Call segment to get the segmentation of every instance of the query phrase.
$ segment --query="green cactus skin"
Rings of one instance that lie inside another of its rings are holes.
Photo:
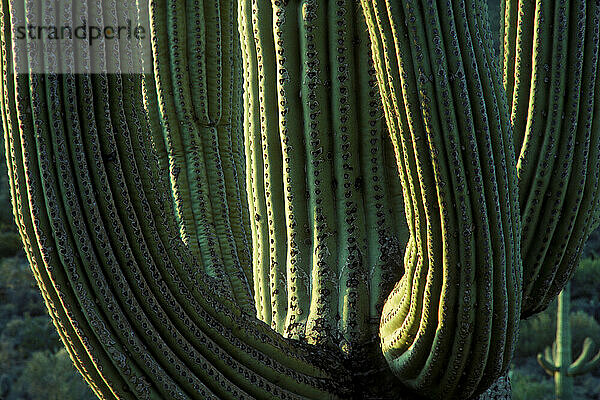
[[[384,169],[394,157],[381,116],[381,105],[370,55],[370,46],[364,18],[359,4],[352,1],[267,1],[242,1],[241,28],[247,90],[245,95],[248,174],[252,195],[250,208],[255,250],[254,276],[260,295],[255,297],[258,316],[282,334],[317,344],[338,346],[349,357],[374,338],[385,296],[403,272],[398,260],[402,255],[404,231],[400,182]]]
[[[52,57],[38,57],[42,52],[28,52],[21,42],[10,40],[11,24],[43,18],[51,24],[61,7],[92,7],[96,2],[46,2],[43,11],[4,1],[1,8],[2,105],[2,121],[9,153],[8,160],[16,219],[34,272],[55,323],[75,363],[100,398],[238,399],[243,398],[338,398],[348,385],[336,355],[284,339],[232,302],[236,292],[232,280],[220,282],[210,276],[180,239],[179,226],[173,217],[167,172],[159,168],[156,151],[162,150],[162,165],[168,164],[168,142],[175,134],[167,128],[180,125],[177,107],[169,107],[166,92],[182,82],[177,75],[178,56],[175,48],[170,52],[159,51],[169,39],[155,34],[169,28],[167,6],[175,10],[185,3],[150,2],[155,56],[155,75],[14,74],[15,63],[56,63]],[[128,11],[103,3],[106,9],[89,11],[93,16]],[[217,177],[208,179],[208,189],[221,190]],[[109,60],[128,60],[125,53],[112,54]],[[74,49],[85,60],[85,47]],[[235,26],[235,9],[227,22]],[[162,128],[149,134],[151,126]],[[150,137],[162,139],[151,144]],[[243,298],[236,299],[243,306]]]
[[[505,85],[514,106],[510,115],[490,44],[485,2],[362,0],[366,19],[356,1],[142,0],[129,9],[126,2],[0,0],[1,114],[14,215],[33,271],[54,323],[75,364],[99,398],[147,399],[348,398],[411,398],[404,386],[390,379],[390,371],[373,343],[379,327],[385,358],[403,383],[429,398],[468,398],[481,392],[505,372],[514,347],[521,306],[521,254],[538,254],[536,240],[527,240],[522,253],[517,178],[543,186],[546,194],[565,184],[550,210],[567,210],[559,221],[540,207],[538,193],[521,191],[521,209],[539,232],[555,232],[543,264],[530,263],[532,311],[544,306],[569,275],[587,231],[572,227],[597,224],[598,176],[583,172],[600,170],[596,106],[599,2],[538,2],[539,21],[533,20],[532,6],[505,4]],[[108,63],[116,70],[133,61],[130,51],[107,45],[105,58],[91,58],[85,45],[78,44],[64,61],[52,57],[52,41],[28,44],[48,47],[46,52],[33,51],[10,36],[12,26],[28,23],[70,25],[80,10],[111,23],[115,15],[150,16],[153,71],[147,74],[16,74],[16,66],[86,63]],[[543,95],[569,117],[522,118],[516,107],[543,108]],[[538,76],[545,59],[555,63],[548,90]],[[532,45],[536,49],[529,76],[525,54]],[[557,99],[547,94],[563,86],[570,95]],[[540,20],[549,12],[557,22],[552,30]],[[520,153],[518,171],[512,146],[531,149]],[[573,157],[556,149],[565,143],[575,149]],[[555,169],[542,162],[548,154],[556,154]],[[538,129],[550,138],[545,142],[531,133]],[[513,136],[510,123],[524,127]],[[561,178],[549,181],[547,170]],[[404,254],[405,275],[398,260]],[[543,171],[528,170],[539,163]],[[403,240],[410,233],[405,253]]]
[[[504,83],[511,108],[511,121],[517,158],[522,226],[522,251],[524,272],[522,318],[543,310],[565,285],[575,269],[583,244],[591,232],[598,204],[599,156],[600,131],[598,127],[598,49],[599,1],[563,1],[549,2],[540,0],[535,2],[507,1],[505,7],[504,68]]]
[[[423,1],[363,1],[387,120],[397,152],[398,162],[407,201],[406,210],[411,236],[405,260],[405,274],[385,303],[380,330],[383,350],[393,371],[406,384],[433,397],[466,396],[480,391],[505,371],[515,343],[517,319],[543,310],[571,276],[582,246],[597,218],[600,134],[595,125],[597,118],[598,2],[571,1],[505,2],[502,7],[505,16],[503,60],[504,92],[494,71],[496,63],[486,25],[487,11],[485,1],[435,3]],[[454,315],[447,315],[448,304],[459,305]],[[472,327],[463,332],[453,324]],[[457,333],[453,344],[448,331]],[[507,114],[506,95],[512,107]],[[523,257],[523,277],[519,254]]]
[[[405,191],[406,211],[411,236],[405,259],[405,274],[385,302],[380,327],[382,349],[391,368],[403,383],[432,398],[466,398],[481,392],[506,371],[514,348],[520,311],[521,281],[518,199],[510,128],[495,61],[491,51],[489,33],[485,31],[487,10],[477,1],[458,4],[410,1],[366,1],[362,2],[367,18],[386,117],[398,158],[398,167]]]
[[[573,393],[573,377],[584,374],[591,371],[595,368],[600,365],[600,351],[594,355],[594,351],[595,345],[592,339],[588,338],[584,340],[583,348],[579,357],[574,362],[572,357],[571,342],[571,332],[569,319],[570,313],[570,283],[568,283],[558,296],[557,323],[556,339],[552,350],[548,346],[543,353],[537,355],[538,362],[547,373],[555,378],[555,389],[556,399],[561,400],[570,400],[574,398]]]

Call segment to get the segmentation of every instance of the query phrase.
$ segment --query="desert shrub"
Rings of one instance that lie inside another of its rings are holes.
[[[538,376],[534,376],[530,375],[518,368],[513,368],[510,374],[513,393],[513,400],[554,400],[554,385],[553,381],[550,377],[540,380]]]
[[[22,249],[22,245],[21,240],[18,234],[14,232],[0,232],[0,258],[12,257],[19,253]]]
[[[600,227],[594,231],[590,235],[584,246],[583,253],[582,257],[591,257],[596,258],[600,257]]]
[[[11,257],[13,258],[0,259],[0,331],[1,333],[7,323],[15,318],[25,315],[36,316],[47,316],[47,312],[42,300],[40,292],[35,283],[34,278],[27,262],[23,257]]]
[[[92,400],[95,398],[91,391],[76,370],[65,349],[62,349],[55,353],[47,351],[37,352],[33,354],[26,364],[21,375],[13,386],[6,400],[28,399],[35,400]]]

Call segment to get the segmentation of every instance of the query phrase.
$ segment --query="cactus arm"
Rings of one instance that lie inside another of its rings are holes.
[[[573,272],[582,244],[589,233],[592,210],[597,202],[598,186],[598,174],[581,171],[595,171],[598,160],[597,148],[600,137],[594,127],[597,89],[598,39],[598,3],[578,1],[558,2],[537,2],[534,10],[530,3],[519,2],[518,18],[505,18],[505,32],[515,32],[505,36],[504,63],[505,87],[509,96],[515,143],[517,147],[521,211],[523,222],[522,254],[524,261],[524,300],[522,308],[522,318],[540,311],[558,294]],[[511,8],[516,2],[505,4],[505,10]],[[518,81],[518,85],[510,82],[514,78]],[[527,119],[523,119],[527,109]]]
[[[563,207],[563,216],[570,221],[574,219],[573,223],[560,225],[551,248],[565,248],[564,255],[560,252],[556,253],[546,261],[555,266],[556,271],[553,275],[553,281],[538,309],[543,309],[561,289],[571,276],[578,262],[582,247],[590,232],[588,227],[591,225],[595,204],[597,205],[600,174],[593,172],[586,175],[585,179],[570,179],[567,193],[577,193],[577,196],[568,196],[569,201]],[[595,100],[600,98],[600,85],[597,77],[598,65],[600,61],[598,51],[600,42],[597,29],[592,29],[600,24],[600,3],[586,3],[586,31],[583,82],[582,87],[584,88],[580,102],[580,106],[577,136],[575,142],[577,151],[572,171],[596,171],[600,166],[600,136],[597,131],[600,120],[597,115],[600,106]],[[588,147],[589,153],[579,151],[583,147]],[[548,279],[548,275],[540,275],[541,279]],[[579,226],[588,228],[584,229],[574,229]],[[575,215],[575,211],[577,204],[579,205]]]
[[[537,355],[537,360],[538,362],[546,372],[548,375],[553,376],[558,370],[559,372],[559,368],[553,364],[552,358],[548,358],[549,354],[549,346],[545,349],[547,350],[544,355],[540,354]]]
[[[572,376],[584,374],[592,370],[597,367],[600,363],[600,350],[594,356],[595,345],[592,339],[588,338],[585,338],[583,345],[582,351],[577,359],[569,366],[568,370],[568,374]]]
[[[396,26],[385,21],[388,17],[386,7],[383,3],[373,4],[362,2],[372,31],[377,32],[379,40],[372,42],[376,47],[373,51],[378,71],[385,75],[385,85],[380,85],[385,98],[394,101],[393,109],[399,109],[396,100],[402,101],[402,91],[399,86],[400,81],[392,79],[393,70],[389,67],[396,68],[396,56],[389,56],[394,53],[389,46],[405,46],[404,42],[396,42],[390,38],[401,37],[391,32]],[[386,307],[393,303],[398,305],[392,314],[387,314],[384,307],[384,316],[390,323],[383,324],[381,333],[385,335],[392,332],[389,328],[393,327],[393,321],[403,321],[410,310],[410,302],[407,296],[411,296],[416,268],[416,248],[413,236],[409,242],[405,260],[408,267],[403,278],[394,290],[386,303]],[[415,124],[409,124],[404,118],[398,119],[391,117],[390,104],[384,101],[384,109],[388,110],[386,114],[392,135],[392,139],[401,164],[415,165],[410,142],[400,135],[397,126],[398,122],[403,129],[414,129]],[[405,191],[410,188],[410,192],[405,193],[405,199],[412,200],[406,204],[407,215],[419,212],[422,205],[413,200],[417,198],[414,191],[420,189],[414,175],[417,168],[400,168],[400,176],[404,183],[403,187]],[[445,360],[442,352],[433,364],[428,360],[432,371]],[[409,227],[414,236],[418,234],[413,224],[418,220],[408,217]],[[430,374],[424,379],[418,376],[416,380],[421,382],[434,378],[442,372],[438,371],[434,374]],[[442,324],[437,340],[441,341],[448,336],[443,334],[446,330]],[[417,99],[413,102],[404,98],[408,107],[417,103]],[[411,67],[409,63],[401,63],[399,67]],[[451,322],[451,314],[448,319],[444,318],[444,323]],[[455,285],[448,285],[451,291]],[[440,346],[441,350],[445,350],[445,346]],[[451,207],[448,211],[452,213]],[[406,171],[411,171],[407,175]],[[388,89],[390,93],[386,93]]]
[[[600,365],[600,353],[597,353],[595,356],[586,363],[579,366],[579,368],[573,367],[573,371],[569,371],[569,374],[574,375],[581,375],[590,372],[596,368]]]
[[[547,102],[540,105],[543,110],[548,109],[548,121],[539,128],[544,129],[543,141],[536,167],[522,165],[522,179],[527,180],[527,172],[533,173],[531,184],[541,189],[538,191],[529,191],[523,211],[523,239],[522,244],[528,264],[535,260],[544,260],[548,250],[547,242],[553,234],[559,220],[556,216],[563,205],[566,194],[564,187],[568,184],[573,160],[572,153],[569,149],[574,144],[580,92],[583,55],[583,42],[585,25],[581,24],[577,27],[572,26],[573,21],[569,22],[570,17],[575,21],[582,18],[585,22],[585,6],[580,9],[577,15],[570,16],[569,6],[561,7],[557,6],[554,13],[555,23],[565,27],[554,31],[554,41],[559,44],[552,49],[551,75],[542,79],[550,81],[550,93],[557,93]],[[535,299],[542,299],[544,294],[538,294],[539,281],[535,275],[527,277],[526,294]],[[531,135],[526,133],[523,151],[528,151],[538,145]],[[552,205],[540,206],[543,202],[539,195],[543,193],[552,196]],[[567,62],[575,64],[567,75],[568,69],[560,66]],[[525,307],[530,308],[535,300],[527,298]],[[541,263],[537,262],[530,266],[538,272]],[[533,162],[534,158],[521,157],[520,161]],[[569,91],[569,96],[561,96],[567,86]],[[564,111],[567,117],[564,124],[561,119]],[[542,90],[546,86],[543,82],[538,89]],[[529,139],[533,139],[534,144],[530,147]],[[538,276],[543,276],[545,271],[541,270]],[[536,118],[541,124],[544,118]],[[545,229],[542,234],[541,227]]]
[[[521,278],[513,275],[521,270],[511,264],[520,262],[518,255],[501,256],[503,249],[495,260],[502,260],[499,266],[494,265],[494,258],[486,256],[491,250],[490,236],[509,234],[505,241],[508,252],[519,248],[513,241],[518,233],[517,199],[514,190],[504,190],[501,209],[512,216],[502,217],[479,207],[489,199],[499,198],[496,179],[514,182],[514,175],[501,168],[496,172],[502,178],[486,178],[479,183],[474,177],[491,173],[478,147],[491,148],[495,158],[508,169],[515,166],[499,160],[512,157],[506,142],[511,139],[504,106],[494,108],[493,103],[503,101],[497,88],[483,92],[481,87],[461,83],[465,74],[459,67],[448,72],[446,64],[460,65],[460,57],[476,59],[480,78],[488,85],[492,82],[485,71],[490,54],[473,51],[475,45],[463,40],[455,45],[460,52],[453,51],[444,29],[452,29],[451,19],[458,25],[481,31],[480,19],[469,15],[471,6],[451,8],[442,4],[439,20],[436,8],[416,2],[388,3],[381,9],[377,3],[364,1],[363,5],[369,24],[380,87],[389,84],[391,106],[386,114],[392,127],[406,124],[404,129],[390,132],[402,132],[403,136],[414,130],[416,136],[403,139],[413,153],[418,167],[412,170],[405,164],[407,173],[401,175],[420,181],[421,190],[427,187],[427,178],[435,182],[436,196],[429,200],[427,190],[417,197],[406,199],[415,205],[424,204],[424,208],[414,207],[415,230],[411,232],[411,247],[407,251],[407,262],[414,253],[419,254],[419,268],[406,267],[406,274],[387,300],[382,317],[380,332],[384,352],[393,371],[408,385],[435,398],[442,396],[464,396],[478,390],[478,383],[498,378],[493,375],[507,366],[508,361],[494,353],[495,365],[483,372],[493,345],[493,352],[510,355],[514,346],[514,320],[506,327],[496,327],[502,337],[491,340],[489,334],[494,323],[485,312],[486,307],[495,307],[491,297],[498,297],[497,310],[508,310],[510,298],[514,315],[520,308],[518,283]],[[421,294],[428,279],[411,272],[431,268],[429,274],[435,277],[435,263],[439,263],[439,279],[446,278],[438,293],[431,292],[435,285],[429,287],[422,304],[414,297],[406,314],[402,296],[407,290]],[[469,132],[490,130],[490,121],[472,117],[479,104],[484,104],[488,113],[499,120],[491,126],[501,130],[498,141],[491,144],[489,136],[469,136]],[[442,308],[456,300],[456,325],[447,328],[450,340],[443,338],[444,324],[450,320]],[[378,27],[387,23],[392,29],[393,55],[379,56],[377,52],[386,51],[385,44],[386,29]],[[475,192],[483,200],[473,203],[461,202],[460,189]],[[461,215],[449,220],[444,201],[456,202]],[[445,240],[436,245],[432,239],[428,239],[429,252],[423,250],[419,242],[421,233]],[[495,292],[491,285],[492,273],[497,267],[504,278]],[[432,302],[439,309],[440,322],[427,319]],[[419,143],[419,132],[427,132],[430,150]],[[417,91],[423,101],[399,101]],[[476,243],[471,234],[475,225],[483,239]],[[446,83],[438,71],[439,67],[455,82]],[[477,359],[471,371],[467,362],[471,354]],[[433,214],[428,201],[437,206],[441,216]],[[421,103],[423,110],[410,111],[411,104]],[[467,101],[454,104],[449,96],[456,96]],[[445,53],[442,43],[449,46],[447,59],[441,56]],[[418,309],[422,307],[424,318],[415,318]],[[442,168],[446,163],[452,166],[452,174]],[[467,151],[455,151],[464,141]],[[451,288],[450,282],[461,282],[457,289]],[[460,232],[454,245],[452,231]],[[415,72],[407,73],[410,64],[415,64]],[[436,333],[427,324],[440,327]],[[403,86],[392,84],[396,78]],[[418,220],[427,214],[427,222]],[[472,322],[481,318],[481,326]],[[437,68],[429,73],[430,64]],[[442,374],[442,379],[431,378]],[[425,128],[417,129],[420,122]],[[477,276],[477,285],[472,281]],[[451,345],[438,345],[447,342]]]
[[[575,190],[580,191],[583,186],[583,181],[575,185],[567,180],[569,176],[577,174],[577,168],[581,168],[586,159],[577,153],[573,158],[569,149],[574,143],[586,143],[590,140],[589,131],[589,107],[579,107],[578,103],[590,105],[590,97],[593,93],[593,88],[582,86],[594,81],[589,75],[595,71],[594,62],[589,62],[593,53],[593,46],[588,45],[589,33],[583,46],[586,24],[580,22],[577,29],[571,29],[571,41],[579,44],[571,47],[572,51],[568,59],[578,60],[576,66],[584,64],[583,70],[576,68],[569,74],[567,88],[577,87],[568,98],[566,104],[568,123],[564,123],[563,127],[569,133],[564,135],[561,150],[557,157],[564,170],[555,173],[562,178],[552,180],[548,190],[549,193],[556,193],[553,197],[557,199],[552,208],[548,208],[540,217],[539,226],[549,226],[548,232],[554,231],[554,236],[559,237],[564,234],[565,230],[554,216],[562,206],[565,210],[561,217],[568,218],[573,218],[578,207],[577,203],[565,196],[565,192],[570,193]],[[556,255],[549,251],[545,253],[544,245],[534,245],[529,251],[541,250],[548,262],[556,259]],[[541,285],[537,284],[533,287],[538,291],[531,296],[538,299],[539,303],[547,302]],[[578,20],[585,20],[586,6],[578,7]],[[543,271],[539,274],[541,279],[550,279],[548,274]],[[549,240],[549,236],[547,233],[542,242]],[[588,61],[585,65],[583,47],[585,47],[585,57]],[[568,185],[572,189],[561,190]],[[582,126],[586,126],[585,130],[576,128]],[[579,196],[575,196],[575,201],[579,200]],[[575,231],[572,235],[581,235]],[[538,255],[537,259],[544,259]],[[580,17],[583,12],[584,18]],[[574,207],[569,206],[574,203]],[[577,38],[573,38],[576,34]]]

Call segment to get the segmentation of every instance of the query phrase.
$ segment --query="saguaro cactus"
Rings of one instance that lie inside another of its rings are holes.
[[[553,25],[545,12],[537,21],[513,18],[515,5],[506,4],[506,77],[527,67],[516,54],[525,54],[528,41],[517,34],[540,26],[538,53],[552,61],[550,117],[531,111],[532,128],[513,137],[506,99],[487,30],[487,10],[481,1],[446,2],[362,0],[364,19],[356,1],[280,0],[15,1],[0,1],[1,107],[14,214],[28,257],[52,318],[76,365],[100,398],[227,398],[349,398],[410,396],[404,384],[431,398],[467,398],[481,392],[506,370],[514,346],[519,316],[539,310],[566,280],[598,201],[598,173],[600,153],[596,67],[598,56],[598,2],[557,1]],[[73,25],[83,18],[103,26],[120,18],[145,19],[149,27],[151,68],[143,73],[123,73],[137,55],[133,49],[99,38],[100,53],[91,54],[86,41],[19,40],[17,27],[30,24]],[[539,232],[550,259],[537,252],[535,240],[521,241],[520,213]],[[537,110],[545,97],[537,81],[545,63],[531,65],[531,108]],[[531,275],[523,309],[521,265]],[[546,30],[553,28],[559,41],[551,51]],[[535,137],[539,124],[548,120],[543,142]],[[411,235],[404,253],[403,213]],[[109,66],[113,73],[91,73],[94,66]],[[552,170],[560,179],[550,181],[548,161],[561,168]],[[379,329],[384,353],[372,342]],[[537,1],[535,10],[546,10],[548,2]],[[537,205],[553,200],[549,213]],[[513,147],[524,147],[518,164]],[[400,379],[381,383],[393,371]],[[561,97],[562,86],[574,91]],[[533,162],[543,169],[529,171]]]
[[[573,273],[583,242],[589,233],[598,200],[600,128],[597,117],[600,109],[598,73],[599,3],[582,1],[533,2],[504,2],[504,89],[501,85],[488,28],[486,3],[481,1],[436,2],[364,0],[378,78],[386,112],[386,119],[397,148],[398,165],[405,192],[406,209],[411,235],[405,274],[385,303],[380,330],[383,351],[393,371],[408,385],[439,398],[458,394],[465,397],[484,388],[507,368],[515,343],[518,315],[526,316],[543,309]],[[512,101],[509,118],[506,96]]]
[[[34,43],[29,46],[14,37],[12,27],[43,20],[45,25],[73,25],[73,18],[88,7],[94,18],[121,16],[132,2],[48,2],[41,11],[34,2],[2,2],[2,122],[6,137],[9,174],[15,217],[33,270],[52,318],[76,365],[100,398],[148,399],[271,398],[335,398],[346,393],[344,370],[336,354],[284,339],[249,313],[249,292],[238,262],[224,261],[229,254],[218,253],[217,246],[237,243],[209,239],[200,245],[200,258],[193,257],[190,237],[186,247],[180,236],[180,226],[193,226],[192,214],[190,200],[212,202],[199,206],[211,210],[213,203],[225,201],[222,192],[238,186],[222,184],[228,177],[220,165],[211,171],[209,157],[226,156],[220,147],[201,147],[193,122],[207,128],[201,132],[214,141],[226,133],[234,108],[225,114],[222,130],[218,119],[201,123],[187,106],[182,54],[186,35],[220,35],[212,25],[198,33],[197,23],[209,18],[199,12],[184,14],[185,1],[150,1],[154,74],[126,74],[22,73],[23,62],[33,72],[42,63],[64,62],[69,69],[78,59],[83,70],[92,62],[125,61],[133,54],[123,48],[106,46],[104,58],[90,59],[87,43],[73,42],[72,59],[60,60],[53,55],[52,43]],[[228,23],[222,29],[236,29],[236,9],[231,1],[205,7]],[[226,89],[212,87],[198,104],[212,107]],[[209,191],[210,196],[189,192],[189,177],[202,183],[194,188]],[[237,237],[218,225],[213,234],[224,240]],[[173,215],[173,201],[181,213],[179,226]],[[197,225],[209,229],[219,223],[202,221]],[[198,173],[210,172],[215,175],[202,181]],[[232,95],[228,100],[239,106],[241,97]],[[171,173],[173,197],[170,192],[167,170]],[[237,83],[242,74],[232,73]]]
[[[558,296],[557,322],[556,339],[552,348],[546,347],[544,354],[538,354],[537,357],[538,362],[547,373],[555,378],[555,387],[556,399],[563,400],[569,400],[574,398],[573,393],[573,377],[579,375],[587,373],[600,365],[600,351],[594,355],[594,351],[595,345],[592,339],[588,338],[584,340],[582,351],[577,359],[573,362],[571,345],[570,310],[570,283],[568,283]]]

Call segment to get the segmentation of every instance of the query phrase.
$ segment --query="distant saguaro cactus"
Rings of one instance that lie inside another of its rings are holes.
[[[585,338],[582,350],[578,358],[574,362],[572,356],[572,348],[570,321],[570,283],[568,283],[558,296],[557,322],[556,339],[552,347],[546,347],[544,353],[536,355],[538,362],[547,373],[555,378],[555,392],[557,400],[569,400],[574,398],[573,391],[573,377],[584,374],[591,371],[600,365],[600,351],[594,355],[595,344],[591,338]]]

